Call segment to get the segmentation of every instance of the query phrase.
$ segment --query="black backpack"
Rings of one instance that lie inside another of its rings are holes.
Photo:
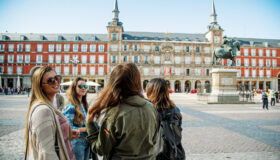
[[[179,125],[180,121],[180,120],[175,118],[175,113],[176,111],[180,112],[178,108],[172,108],[167,110],[161,111],[158,112],[160,117],[161,125],[160,125],[162,132],[162,138],[164,143],[163,150],[157,157],[156,159],[159,160],[181,160],[185,159],[185,153],[181,143],[181,130]]]

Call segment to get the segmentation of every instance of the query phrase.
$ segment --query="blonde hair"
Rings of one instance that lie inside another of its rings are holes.
[[[78,95],[76,91],[76,89],[78,81],[86,81],[83,78],[79,77],[77,77],[72,83],[68,90],[67,97],[68,98],[67,103],[72,103],[75,107],[75,111],[74,124],[83,124],[83,120],[85,120],[85,118],[83,114],[81,109],[81,105],[83,104],[87,112],[89,107],[87,100],[87,94],[82,97],[82,104],[78,99]]]

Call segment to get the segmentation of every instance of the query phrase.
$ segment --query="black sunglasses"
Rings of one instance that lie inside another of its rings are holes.
[[[56,80],[57,83],[60,83],[62,78],[60,75],[56,75],[56,76],[48,78],[46,83],[44,82],[41,84],[45,84],[54,85]]]
[[[88,85],[78,85],[78,86],[81,90],[83,88],[88,89]]]

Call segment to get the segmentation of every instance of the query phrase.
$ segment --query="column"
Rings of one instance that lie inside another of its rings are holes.
[[[184,93],[185,91],[185,85],[184,80],[181,80],[181,92]]]
[[[206,93],[206,89],[205,92],[204,92],[205,86],[205,80],[201,80],[201,89],[200,93],[201,93]]]
[[[257,80],[256,83],[256,88],[258,91],[259,87],[259,80]]]
[[[266,81],[264,81],[263,84],[263,89],[266,90]]]
[[[242,91],[246,90],[245,89],[244,81],[241,82],[242,86]]]
[[[191,80],[191,86],[190,90],[195,89],[195,80]]]
[[[4,86],[2,87],[8,87],[7,80],[7,78],[4,78]]]
[[[175,92],[174,84],[175,80],[170,80],[170,85],[172,90]]]
[[[17,78],[13,78],[13,88],[17,88],[17,84],[16,81],[17,83]]]
[[[251,92],[252,88],[252,84],[250,80],[249,82],[249,89]]]

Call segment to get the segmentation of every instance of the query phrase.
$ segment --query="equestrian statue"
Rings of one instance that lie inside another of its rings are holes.
[[[213,61],[212,65],[221,65],[221,60],[224,59],[228,59],[232,60],[232,64],[231,65],[232,67],[235,66],[235,58],[237,50],[240,51],[240,43],[238,41],[231,39],[226,38],[228,37],[223,37],[223,44],[220,46],[214,49],[213,54],[212,52],[212,57]]]

